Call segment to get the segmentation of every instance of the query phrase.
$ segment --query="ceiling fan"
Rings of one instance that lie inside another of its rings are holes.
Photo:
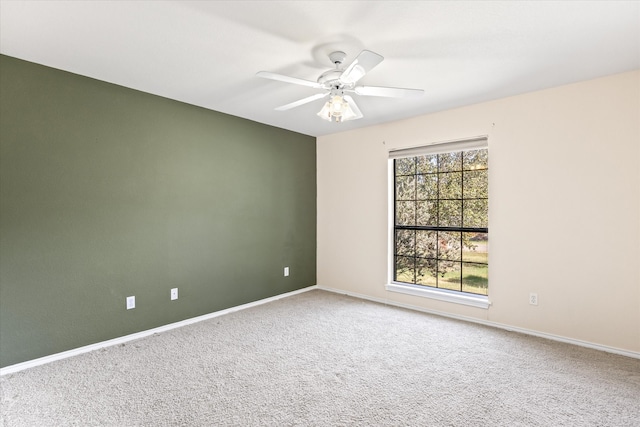
[[[369,86],[357,86],[356,83],[368,72],[380,63],[384,59],[381,55],[364,49],[346,68],[341,67],[347,55],[341,51],[332,52],[329,56],[330,61],[335,64],[336,68],[322,73],[316,81],[302,79],[265,71],[261,71],[255,74],[259,77],[310,87],[316,89],[321,89],[325,91],[276,108],[279,112],[288,110],[322,98],[330,97],[318,114],[324,120],[339,122],[358,119],[364,116],[349,93],[364,96],[372,96],[398,98],[410,98],[422,96],[424,91],[420,89],[415,89]]]

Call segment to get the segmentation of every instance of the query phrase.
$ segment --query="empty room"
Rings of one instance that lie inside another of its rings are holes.
[[[637,426],[640,422],[640,1],[27,1],[0,0],[0,426]]]

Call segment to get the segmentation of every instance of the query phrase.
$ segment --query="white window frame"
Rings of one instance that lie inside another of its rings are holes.
[[[488,139],[486,135],[477,137],[436,143],[420,146],[393,150],[389,150],[388,169],[388,277],[385,287],[387,291],[405,294],[475,307],[484,309],[488,309],[491,304],[488,296],[471,294],[443,289],[433,288],[420,285],[397,282],[393,280],[394,274],[394,263],[395,241],[394,225],[395,215],[394,209],[395,203],[394,159],[429,154],[437,154],[449,152],[488,148]]]

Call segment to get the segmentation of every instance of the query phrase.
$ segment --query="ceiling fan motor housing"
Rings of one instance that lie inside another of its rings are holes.
[[[317,81],[321,84],[327,89],[332,88],[340,88],[344,86],[342,82],[339,80],[344,70],[336,69],[327,71],[320,75]]]

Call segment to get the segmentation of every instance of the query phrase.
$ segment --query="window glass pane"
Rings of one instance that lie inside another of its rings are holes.
[[[461,232],[444,232],[440,231],[438,234],[438,259],[444,260],[461,261]]]
[[[462,233],[463,240],[462,255],[462,260],[464,261],[480,263],[488,263],[488,233]]]
[[[461,227],[462,201],[444,201],[440,200],[438,204],[438,226],[450,226]]]
[[[427,175],[417,175],[416,182],[417,200],[438,199],[438,174],[429,174]]]
[[[395,162],[395,173],[398,177],[398,175],[406,175],[415,174],[416,157],[410,157],[406,158],[395,159],[394,164]]]
[[[461,270],[461,265],[459,262],[443,261],[438,261],[438,288],[442,288],[446,289],[460,291],[461,289],[460,278]]]
[[[437,286],[437,261],[433,259],[422,259],[418,258],[416,261],[416,284],[418,284],[435,287]]]
[[[425,201],[421,202],[417,202],[417,216],[416,225],[423,226],[436,226],[438,221],[437,210],[438,205],[436,201]]]
[[[415,231],[411,230],[396,230],[396,255],[400,255],[415,256]]]
[[[394,277],[395,281],[484,295],[488,295],[488,233],[481,232],[461,231],[460,227],[471,229],[488,229],[488,149],[458,152],[394,159],[395,174],[394,189],[395,193],[396,225],[434,228],[434,230],[408,230],[396,229],[394,235],[395,264]]]
[[[417,173],[424,174],[429,173],[433,173],[437,172],[437,155],[426,155],[417,157]]]
[[[462,172],[454,172],[452,173],[442,173],[438,174],[439,184],[439,199],[462,199]]]
[[[488,266],[482,264],[462,263],[462,292],[469,292],[484,295],[488,295]]]
[[[458,171],[462,170],[462,152],[455,152],[453,153],[438,154],[439,172]]]
[[[464,174],[464,193],[463,191],[464,198],[488,198],[488,170],[478,170],[476,171],[465,171]]]
[[[463,154],[464,170],[488,169],[488,149],[481,149],[479,150],[473,150],[465,151]]]
[[[415,200],[415,188],[415,175],[410,175],[408,176],[400,176],[396,177],[396,200]]]
[[[395,269],[395,280],[400,282],[415,283],[415,270],[414,266],[415,258],[410,257],[396,256],[395,258],[396,262]]]
[[[485,199],[480,199],[476,200],[464,200],[464,227],[471,227],[488,228],[488,201]]]
[[[419,257],[426,258],[437,258],[437,231],[417,230],[415,235],[416,251],[415,255]]]
[[[416,202],[412,201],[397,201],[396,204],[396,225],[415,225],[415,216]]]

